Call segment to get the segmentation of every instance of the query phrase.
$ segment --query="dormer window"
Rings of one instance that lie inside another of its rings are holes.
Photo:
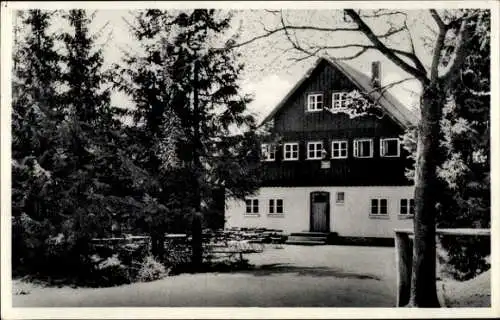
[[[386,138],[380,140],[380,156],[383,157],[399,157],[400,155],[400,150],[399,139],[397,138]]]
[[[354,157],[359,158],[369,158],[373,157],[373,140],[371,139],[358,139],[354,140]]]
[[[285,143],[283,147],[283,159],[286,160],[298,160],[299,156],[299,147],[298,143]]]
[[[307,159],[310,160],[315,160],[322,159],[323,157],[323,144],[320,140],[315,142],[308,142],[307,145]]]
[[[347,108],[348,104],[350,103],[350,99],[348,97],[348,93],[346,92],[333,92],[332,97],[332,109],[343,109]]]
[[[310,112],[315,112],[323,110],[323,105],[324,101],[322,93],[312,93],[307,95],[307,111]]]
[[[264,143],[266,144],[261,144],[261,160],[264,161],[275,161],[276,157],[276,145],[272,144]]]

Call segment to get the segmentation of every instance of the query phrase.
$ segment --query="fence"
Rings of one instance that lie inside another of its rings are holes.
[[[395,229],[396,266],[397,268],[397,283],[396,306],[401,307],[409,304],[411,285],[411,281],[413,253],[413,229]],[[467,236],[490,236],[490,229],[462,229],[459,228],[455,229],[436,229],[436,235]]]

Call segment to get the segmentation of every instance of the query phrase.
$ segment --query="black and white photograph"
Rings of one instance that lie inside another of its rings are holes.
[[[2,1],[1,201],[2,318],[125,318],[154,316],[203,318],[208,316],[257,318],[302,317],[330,317],[385,318],[447,316],[500,317],[498,263],[498,214],[498,205],[493,196],[498,188],[498,95],[499,3],[495,1],[459,2],[253,2],[31,2]]]

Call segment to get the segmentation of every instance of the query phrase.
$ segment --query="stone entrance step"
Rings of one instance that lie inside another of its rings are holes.
[[[314,232],[298,232],[296,233],[291,233],[287,240],[284,244],[307,245],[324,245],[328,243],[328,239],[331,235],[330,233]]]
[[[287,240],[285,243],[285,244],[290,245],[307,245],[311,246],[316,245],[325,245],[326,243],[325,241],[321,241],[303,240]]]
[[[310,232],[304,231],[302,232],[298,232],[292,233],[289,235],[294,236],[300,236],[317,237],[328,237],[329,233],[321,232]]]

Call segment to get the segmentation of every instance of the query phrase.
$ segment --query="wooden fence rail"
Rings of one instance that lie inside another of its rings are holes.
[[[406,306],[409,302],[410,296],[413,253],[413,237],[414,229],[395,229],[396,266],[397,268],[397,283],[396,306],[399,307]],[[436,229],[436,235],[467,236],[490,236],[490,229],[475,229],[458,228],[454,229]]]

